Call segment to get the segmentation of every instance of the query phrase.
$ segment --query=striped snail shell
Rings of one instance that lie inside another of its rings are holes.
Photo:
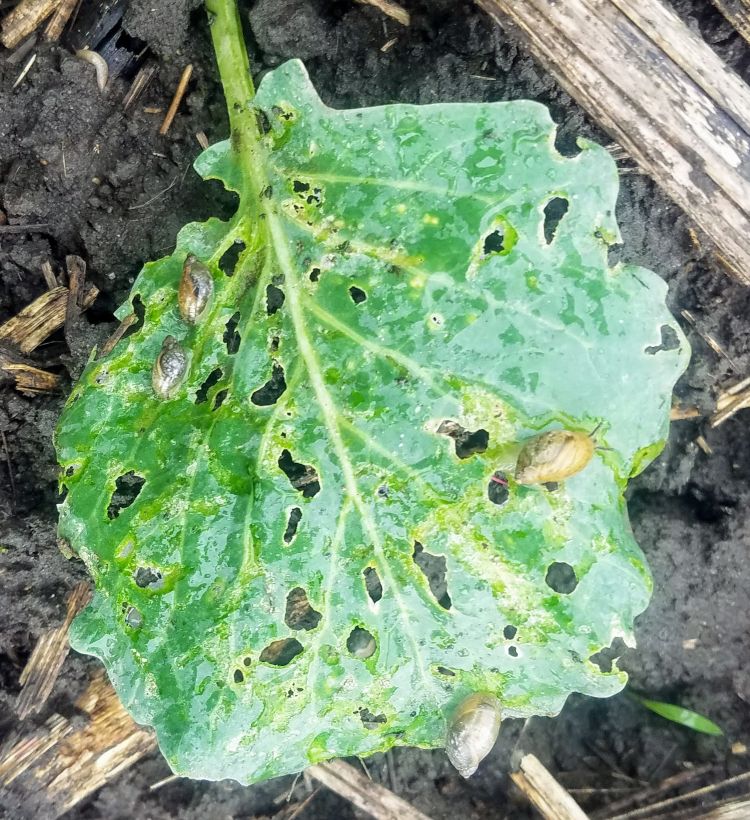
[[[593,438],[585,433],[560,429],[543,433],[527,441],[521,450],[517,460],[515,478],[519,484],[540,484],[563,481],[581,471],[590,461],[594,453],[595,445]]]
[[[186,256],[178,292],[178,304],[181,317],[187,323],[193,325],[199,321],[209,303],[214,287],[214,282],[210,271],[207,266],[198,260],[193,254]]]
[[[174,397],[187,371],[187,354],[173,336],[167,336],[164,340],[160,351],[153,366],[152,375],[152,384],[154,392],[160,399],[167,400]]]
[[[487,693],[474,693],[463,700],[458,706],[451,720],[446,741],[446,752],[451,763],[463,777],[467,778],[474,774],[478,766],[492,749],[497,739],[501,723],[501,712],[499,699]]]

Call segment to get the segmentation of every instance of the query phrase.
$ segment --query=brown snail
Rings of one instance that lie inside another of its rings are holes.
[[[152,384],[155,394],[160,398],[166,400],[173,398],[177,391],[187,371],[187,354],[173,336],[167,336],[164,340],[160,351],[153,366],[152,375]]]
[[[518,456],[515,472],[515,479],[520,484],[542,484],[562,481],[580,472],[591,461],[595,448],[594,435],[563,429],[549,431],[536,436],[525,443]]]
[[[198,260],[193,254],[186,256],[178,292],[178,304],[181,317],[187,323],[193,325],[199,321],[209,303],[214,287],[214,282],[210,271],[207,266]]]
[[[501,722],[500,701],[495,697],[487,693],[474,693],[463,700],[458,706],[451,720],[446,741],[446,752],[451,763],[464,778],[469,778],[474,773],[481,762],[493,748],[499,733]]]

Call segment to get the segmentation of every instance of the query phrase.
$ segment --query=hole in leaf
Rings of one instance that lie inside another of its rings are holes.
[[[261,387],[252,393],[251,398],[252,403],[258,406],[269,406],[275,404],[281,395],[285,392],[287,385],[285,379],[283,367],[276,362],[273,365],[271,378]]]
[[[295,193],[303,193],[309,190],[310,186],[309,183],[299,180],[295,179],[293,182],[293,189]]]
[[[278,351],[280,342],[280,338],[277,336],[273,336],[271,339],[270,345],[269,347],[272,354]]]
[[[347,650],[355,657],[363,660],[371,657],[375,652],[377,647],[375,639],[371,633],[362,627],[355,627],[351,632],[346,642]]]
[[[447,668],[442,666],[437,666],[437,672],[442,675],[450,677],[455,677],[455,672]]]
[[[125,615],[124,619],[127,626],[133,629],[139,629],[143,623],[143,617],[139,610],[135,607],[126,605]]]
[[[418,542],[414,542],[413,560],[424,575],[429,585],[430,590],[440,606],[447,610],[451,608],[452,602],[447,590],[446,573],[446,558],[442,556],[437,556],[425,551],[422,545]]]
[[[561,128],[555,128],[554,147],[562,156],[571,158],[577,156],[581,153],[581,148],[578,144],[578,134],[577,130],[573,130],[572,123],[567,121]]]
[[[274,314],[282,307],[285,300],[285,294],[280,288],[273,284],[269,284],[266,289],[266,311],[269,316]]]
[[[363,302],[367,299],[367,295],[365,291],[360,288],[356,286],[351,286],[349,289],[349,293],[352,300],[355,304],[359,304]]]
[[[309,602],[306,591],[302,587],[298,587],[291,590],[287,597],[285,618],[285,622],[291,629],[298,630],[303,629],[308,631],[314,629],[320,621],[322,614],[313,609]]]
[[[611,673],[613,670],[614,661],[622,655],[627,648],[627,644],[619,637],[616,636],[609,647],[604,647],[600,650],[589,657],[589,661],[596,665],[602,673]]]
[[[515,658],[518,657],[518,650],[516,646],[511,645],[508,649],[508,655]]]
[[[156,569],[148,567],[138,567],[135,571],[134,576],[134,580],[137,586],[141,588],[155,590],[160,589],[164,584],[162,573]]]
[[[283,539],[286,544],[290,544],[295,536],[299,522],[302,516],[302,510],[298,507],[293,507],[289,513],[288,520],[285,532],[283,536]]]
[[[245,657],[243,660],[243,664],[245,667],[249,667],[250,666],[252,662],[250,657]]]
[[[387,484],[381,484],[377,489],[376,494],[378,498],[389,498],[389,489]]]
[[[240,254],[245,250],[245,244],[240,240],[235,240],[233,244],[228,248],[221,258],[219,265],[220,269],[229,277],[233,276],[235,271]]]
[[[223,340],[226,346],[228,354],[232,355],[237,353],[239,349],[241,341],[241,337],[237,329],[241,316],[239,311],[236,311],[226,323],[223,336]]]
[[[233,675],[234,682],[237,684],[244,683],[244,675],[241,669],[235,669]]]
[[[481,429],[474,431],[467,430],[456,422],[451,420],[443,420],[437,430],[438,434],[445,435],[453,439],[455,443],[455,451],[458,458],[465,459],[476,453],[482,453],[486,451],[489,443],[489,434],[487,430]]]
[[[196,393],[195,402],[196,404],[200,404],[206,402],[208,397],[208,391],[219,382],[223,375],[223,372],[221,368],[214,368],[201,385]]]
[[[516,636],[517,632],[517,628],[512,625],[505,625],[503,632],[504,637],[508,640],[512,640]]]
[[[145,483],[145,478],[141,477],[131,470],[117,478],[114,492],[107,510],[107,515],[110,520],[117,518],[123,510],[129,507],[135,502]]]
[[[547,482],[543,484],[543,485],[548,492],[554,492],[559,489],[559,482]]]
[[[661,343],[657,346],[651,346],[644,348],[647,354],[653,355],[661,351],[670,351],[678,348],[680,343],[679,338],[675,330],[670,325],[662,325],[660,329],[661,335]]]
[[[505,250],[505,235],[503,231],[497,228],[484,238],[483,251],[484,255],[489,255],[493,253],[499,253]]]
[[[569,564],[562,562],[553,562],[549,567],[545,579],[546,584],[554,591],[560,594],[570,594],[577,588],[578,580],[573,569]]]
[[[320,484],[317,472],[312,466],[302,464],[294,461],[289,450],[283,450],[278,462],[280,468],[288,478],[293,488],[302,493],[303,497],[307,498],[314,497],[320,490]]]
[[[259,657],[260,662],[267,663],[276,666],[286,666],[296,657],[303,652],[303,646],[299,641],[293,638],[287,638],[272,642],[263,649]]]
[[[368,567],[364,569],[363,573],[365,581],[366,590],[371,600],[376,603],[382,598],[383,588],[378,573],[374,567]]]
[[[506,475],[501,471],[495,471],[492,476],[488,484],[487,493],[489,500],[494,504],[501,506],[507,502],[510,495],[508,483]]]
[[[321,271],[319,267],[313,267],[309,274],[309,278],[311,282],[318,282],[319,280]]]
[[[140,295],[141,294],[136,294],[131,301],[136,320],[133,324],[128,327],[122,337],[123,339],[127,338],[140,330],[144,324],[145,316],[145,305]]]
[[[544,237],[547,244],[551,244],[555,236],[559,224],[569,209],[569,201],[561,197],[555,197],[548,201],[544,208],[544,223],[543,227]]]
[[[368,708],[361,708],[359,712],[362,723],[365,728],[374,729],[383,724],[386,723],[386,718],[384,714],[373,714]]]
[[[215,397],[213,406],[213,410],[217,410],[220,406],[221,407],[228,395],[228,389],[223,389],[218,391]]]

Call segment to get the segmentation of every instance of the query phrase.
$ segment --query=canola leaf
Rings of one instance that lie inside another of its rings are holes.
[[[120,697],[137,721],[155,726],[162,751],[177,774],[255,782],[337,756],[366,755],[398,745],[442,747],[455,705],[475,690],[496,694],[507,717],[558,713],[570,691],[607,697],[624,687],[624,673],[599,669],[589,658],[619,636],[632,643],[632,621],[650,599],[651,577],[629,527],[623,493],[628,479],[655,457],[667,436],[671,391],[689,356],[685,338],[665,307],[666,285],[642,267],[607,265],[608,245],[619,237],[614,214],[618,171],[604,148],[582,140],[577,157],[562,157],[554,148],[555,127],[545,107],[535,103],[395,105],[343,112],[323,106],[298,60],[266,74],[251,108],[236,104],[234,116],[251,135],[250,150],[239,131],[199,156],[196,169],[240,194],[235,217],[185,226],[172,256],[145,265],[120,316],[143,304],[143,323],[108,355],[91,361],[68,402],[56,439],[67,497],[60,507],[60,531],[86,563],[97,585],[94,600],[73,626],[73,647],[101,658]],[[594,433],[599,448],[585,470],[554,487],[516,485],[512,472],[522,442],[541,431],[561,427]],[[176,295],[184,261],[190,253],[207,265],[215,287],[205,315],[193,326],[180,319]],[[152,365],[168,335],[187,353],[187,374],[172,399],[158,399],[152,387]]]

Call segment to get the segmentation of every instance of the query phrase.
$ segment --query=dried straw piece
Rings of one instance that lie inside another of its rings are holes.
[[[36,29],[38,25],[56,9],[61,0],[22,0],[3,20],[0,41],[8,50],[16,47],[25,37]]]
[[[65,323],[69,290],[64,287],[56,287],[39,297],[15,316],[0,325],[0,340],[14,345],[23,353],[30,353],[50,335]],[[99,292],[95,286],[91,285],[85,291],[80,301],[80,307],[85,310],[93,303]]]
[[[78,0],[61,0],[55,12],[50,19],[45,30],[45,38],[49,41],[54,41],[58,40],[73,12]]]
[[[402,7],[397,3],[390,0],[356,0],[360,3],[370,5],[378,9],[385,14],[405,26],[410,25],[410,14]]]
[[[532,754],[527,754],[520,760],[519,771],[510,774],[513,781],[546,820],[588,820],[587,816],[570,795],[536,757]]]
[[[188,64],[183,71],[173,98],[159,130],[160,135],[166,135],[173,121],[187,88],[192,72],[193,68],[192,64]]]
[[[41,635],[20,677],[22,688],[17,700],[15,709],[20,720],[40,710],[47,700],[59,675],[60,670],[69,650],[68,631],[73,618],[90,600],[90,590],[86,582],[80,582],[68,596],[66,617],[62,625],[47,631]]]

